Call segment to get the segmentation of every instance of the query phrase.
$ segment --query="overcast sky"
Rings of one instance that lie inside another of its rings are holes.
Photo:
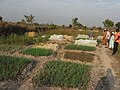
[[[4,18],[4,20],[13,21],[21,21],[21,19],[24,19],[24,15],[28,15],[33,14],[31,15],[35,16],[35,22],[42,23],[54,23],[59,25],[63,25],[63,24],[67,25],[71,24],[72,19],[76,17],[80,18],[79,19],[79,22],[84,25],[89,26],[95,26],[93,25],[99,26],[103,26],[102,21],[106,19],[110,19],[114,21],[115,22],[119,22],[120,20],[120,0],[0,0],[0,16],[3,16]]]

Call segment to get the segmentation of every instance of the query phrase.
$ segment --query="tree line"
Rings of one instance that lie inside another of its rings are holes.
[[[31,13],[31,15],[24,15],[25,19],[23,19],[19,22],[10,22],[4,21],[2,16],[0,16],[0,35],[4,35],[7,36],[11,34],[14,34],[23,35],[28,32],[34,31],[35,32],[39,32],[37,33],[42,32],[43,32],[47,30],[53,30],[58,28],[58,26],[54,24],[41,24],[32,22],[34,21],[34,17]]]

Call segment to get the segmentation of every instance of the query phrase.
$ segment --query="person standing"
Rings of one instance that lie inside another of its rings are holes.
[[[117,52],[119,43],[120,43],[120,35],[119,28],[117,28],[116,31],[116,33],[114,41],[114,46],[112,55],[113,55]]]
[[[94,35],[93,30],[94,29],[90,29],[89,34],[88,32],[89,40],[93,40]]]
[[[110,33],[108,29],[106,29],[107,33],[106,32],[106,37],[107,41],[106,42],[106,48],[108,48],[109,44],[110,37]]]
[[[114,47],[114,32],[112,32],[111,35],[109,43],[109,47],[112,51]]]
[[[104,29],[102,41],[102,45],[105,46],[106,44],[106,40],[107,42],[106,36],[107,32],[106,29]]]

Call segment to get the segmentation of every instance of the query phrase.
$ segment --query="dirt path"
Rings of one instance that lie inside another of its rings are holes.
[[[106,51],[109,49],[107,48],[97,48],[96,55],[99,56],[101,64],[100,66],[102,70],[103,69],[105,73],[107,70],[107,69],[111,69],[114,76],[115,76],[115,72],[111,64],[114,62],[112,58],[109,56],[108,55]]]
[[[117,77],[115,68],[112,66],[115,65],[117,63],[118,63],[116,59],[115,59],[113,55],[112,57],[112,51],[107,48],[97,48],[96,55],[99,57],[100,63],[99,69],[101,73],[102,70],[101,76],[100,74],[101,77],[99,81],[100,81],[99,84],[101,84],[103,82],[105,84],[104,82],[107,81],[109,82],[110,86],[108,87],[106,86],[102,84],[104,87],[107,87],[106,89],[101,89],[104,90],[120,90],[119,78]],[[100,89],[95,89],[98,90],[102,90]],[[104,81],[103,79],[104,77]]]

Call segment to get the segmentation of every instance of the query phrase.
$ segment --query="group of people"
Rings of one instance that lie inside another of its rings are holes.
[[[109,49],[113,50],[112,56],[113,55],[117,52],[119,43],[120,43],[120,32],[118,27],[116,30],[116,32],[111,32],[107,29],[104,29],[104,33],[102,41],[102,45],[103,45],[107,48],[111,48]]]

